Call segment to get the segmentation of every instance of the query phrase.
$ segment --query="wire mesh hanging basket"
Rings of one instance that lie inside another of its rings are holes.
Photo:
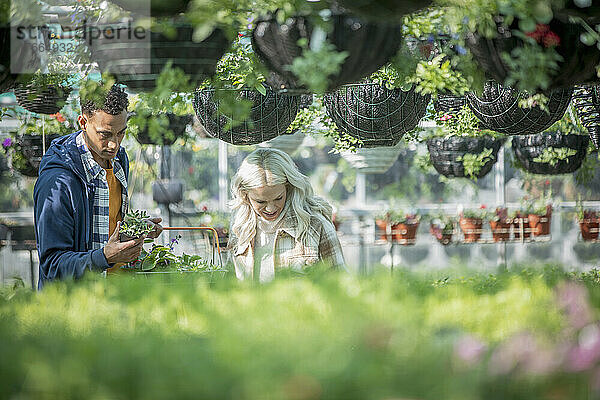
[[[332,15],[333,31],[327,34],[323,33],[323,40],[326,35],[328,41],[333,44],[338,52],[346,51],[348,55],[341,65],[338,73],[329,76],[328,92],[345,84],[357,82],[377,70],[396,54],[401,44],[402,34],[400,25],[369,22],[347,14],[335,13]],[[294,59],[302,55],[303,50],[298,44],[298,40],[305,39],[311,44],[320,35],[316,35],[308,17],[296,16],[281,24],[273,17],[258,20],[252,33],[252,47],[257,55],[271,71],[276,72],[267,77],[267,84],[277,90],[285,90],[306,91],[304,87],[290,69]]]
[[[29,111],[40,114],[54,114],[60,111],[67,99],[70,92],[70,88],[50,85],[42,87],[31,83],[24,85],[18,85],[14,87],[14,93],[19,105]]]
[[[385,147],[365,148],[358,148],[355,152],[345,151],[341,153],[342,157],[354,168],[355,168],[360,172],[366,174],[382,174],[388,171],[399,157],[402,143],[398,143],[397,145]]]
[[[172,133],[174,135],[161,135],[160,140],[156,140],[156,138],[151,137],[147,127],[136,135],[136,139],[140,144],[157,145],[171,145],[179,138],[184,136],[188,125],[192,123],[192,115],[186,115],[180,116],[171,113],[167,113],[166,116],[169,122],[168,128]]]
[[[548,112],[537,106],[529,108],[523,108],[519,106],[519,94],[515,89],[504,87],[494,81],[488,81],[484,86],[484,90],[481,96],[471,93],[466,94],[467,104],[482,123],[482,128],[510,135],[518,135],[539,133],[547,129],[555,122],[562,118],[571,100],[573,89],[556,89],[547,94],[548,100],[547,106]]]
[[[37,177],[40,163],[45,149],[47,150],[50,146],[51,142],[62,136],[55,134],[49,134],[43,138],[41,135],[31,135],[27,134],[18,136],[16,140],[19,148],[18,155],[13,154],[11,162],[13,168],[22,175],[30,177]],[[45,147],[43,142],[45,137]]]
[[[364,147],[395,146],[405,133],[414,129],[425,114],[430,97],[417,94],[413,86],[408,92],[398,89],[391,90],[374,83],[346,85],[332,93],[324,94],[324,104],[328,114],[340,129],[352,136],[362,140]]]
[[[433,105],[436,112],[443,112],[456,113],[460,111],[466,104],[466,100],[465,96],[460,96],[448,94],[438,94],[437,99],[433,99]]]
[[[467,177],[462,159],[467,154],[480,154],[487,149],[492,149],[491,159],[485,162],[481,167],[479,172],[475,173],[475,178],[482,178],[490,172],[493,166],[497,161],[498,152],[502,144],[502,140],[487,136],[473,138],[464,137],[435,138],[427,140],[427,146],[432,164],[438,173],[449,178],[458,178]]]
[[[235,145],[248,145],[261,143],[274,138],[284,133],[288,127],[295,118],[299,108],[300,97],[285,94],[281,94],[269,89],[264,96],[255,90],[245,89],[238,91],[238,98],[252,101],[250,116],[240,124],[226,131],[226,124],[231,121],[240,121],[236,115],[225,115],[220,110],[220,101],[214,98],[215,90],[211,89],[196,90],[193,104],[197,117],[209,135]]]
[[[555,175],[575,172],[580,167],[586,156],[589,139],[587,136],[579,135],[566,135],[560,132],[545,132],[540,134],[521,136],[514,136],[512,139],[512,147],[514,155],[523,168],[527,171],[536,174]],[[540,157],[547,148],[564,148],[575,150],[576,153],[565,158],[556,160],[554,165],[548,162],[544,162],[534,161],[535,158]]]
[[[118,82],[126,85],[133,90],[149,91],[155,88],[158,76],[168,62],[172,61],[172,67],[182,69],[190,78],[190,82],[195,85],[202,80],[214,74],[217,62],[223,55],[231,43],[220,29],[216,29],[205,39],[199,42],[193,40],[194,27],[181,24],[174,26],[176,33],[175,37],[169,37],[159,32],[150,32],[149,48],[138,39],[128,37],[124,35],[118,39],[108,39],[103,36],[93,41],[90,48],[92,59],[97,62],[102,72],[109,72],[115,75]]]
[[[574,85],[597,80],[596,67],[600,62],[600,50],[594,46],[589,46],[580,41],[580,36],[586,32],[585,28],[578,24],[574,24],[554,19],[547,25],[539,25],[535,32],[530,33],[531,36],[538,39],[541,46],[546,46],[549,39],[556,45],[552,46],[563,59],[557,62],[559,71],[552,75],[548,89],[567,88]],[[510,72],[510,68],[501,57],[503,53],[509,54],[516,48],[525,46],[523,40],[512,34],[512,30],[518,28],[518,23],[516,19],[510,27],[504,26],[502,17],[496,17],[497,33],[496,38],[487,38],[477,33],[469,33],[466,37],[466,43],[475,60],[489,77],[499,82],[505,82]]]
[[[591,140],[596,148],[599,148],[600,144],[600,87],[587,85],[574,88],[573,99],[573,105],[580,119],[582,124],[588,131]]]
[[[372,20],[389,20],[401,18],[403,15],[410,14],[418,10],[428,7],[433,2],[428,0],[338,0],[338,4],[342,7],[358,14]]]

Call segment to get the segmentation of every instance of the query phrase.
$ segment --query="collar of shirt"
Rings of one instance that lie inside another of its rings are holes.
[[[290,208],[286,207],[283,212],[285,213],[278,226],[277,232],[282,231],[286,232],[289,235],[296,240],[298,239],[297,224],[297,218],[290,210]],[[239,246],[238,245],[235,251],[235,256],[242,254],[247,250],[251,243],[249,242]]]
[[[83,135],[83,131],[77,136],[76,141],[77,145],[88,182],[92,182],[100,176],[105,177],[106,172],[94,159],[86,144]],[[114,160],[110,160],[114,174],[124,188],[127,188],[127,183],[117,155]]]

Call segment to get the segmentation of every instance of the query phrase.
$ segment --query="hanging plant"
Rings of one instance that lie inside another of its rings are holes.
[[[396,20],[402,16],[427,7],[431,4],[431,1],[411,0],[398,1],[396,0],[338,0],[339,5],[366,18],[377,21],[384,20]]]
[[[315,14],[308,17],[297,15],[282,22],[273,15],[258,20],[252,33],[252,45],[255,52],[271,71],[275,72],[278,79],[268,78],[267,83],[275,89],[311,91],[315,93],[322,93],[333,90],[344,84],[357,82],[375,71],[390,60],[399,48],[402,36],[401,27],[397,25],[375,24],[347,14],[334,12],[329,16],[324,18]],[[330,24],[330,30],[322,28],[323,24]]]
[[[534,134],[544,131],[563,116],[570,102],[573,89],[557,89],[547,94],[548,98],[546,103],[543,107],[539,104],[526,108],[520,106],[519,102],[522,97],[527,95],[519,94],[515,89],[504,87],[494,81],[487,81],[481,96],[471,93],[466,94],[467,103],[469,107],[481,122],[481,126],[489,130],[510,135]]]
[[[189,82],[189,77],[179,69],[173,69],[169,62],[158,77],[155,88],[151,92],[141,93],[132,97],[129,103],[129,110],[132,114],[128,120],[128,131],[142,144],[172,145],[178,138],[187,139],[186,128],[192,121],[193,108],[191,104],[191,96],[192,86]]]
[[[478,120],[468,107],[464,106],[457,112],[438,113],[436,121],[440,128],[426,140],[431,162],[438,173],[448,177],[465,177],[475,180],[484,176],[490,172],[497,159],[497,155],[502,143],[502,136],[479,128]]]
[[[18,104],[22,107],[31,112],[42,114],[55,114],[59,112],[65,104],[71,90],[68,84],[70,76],[66,74],[54,74],[36,73],[28,80],[15,86],[13,90]]]
[[[414,87],[407,91],[396,89],[391,90],[376,83],[366,83],[362,84],[344,86],[336,91],[324,95],[324,101],[328,114],[339,128],[361,141],[364,147],[393,146],[397,144],[405,133],[413,130],[425,114],[426,108],[429,101],[429,96],[422,96],[416,93]]]
[[[600,145],[600,87],[596,86],[585,85],[574,88],[573,99],[573,104],[581,123],[587,130],[590,138],[597,149]]]
[[[584,129],[577,121],[573,121],[567,113],[563,118],[543,133],[534,135],[516,136],[512,137],[512,148],[519,166],[530,173],[552,175],[570,173],[576,171],[581,165],[587,154],[589,139],[585,133]]]
[[[438,214],[430,215],[430,232],[436,239],[439,243],[443,245],[447,245],[451,243],[454,230],[454,219],[446,214],[440,213]]]

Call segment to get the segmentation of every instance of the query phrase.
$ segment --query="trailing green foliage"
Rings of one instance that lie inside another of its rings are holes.
[[[485,164],[493,159],[492,153],[494,149],[485,148],[481,153],[477,154],[466,153],[464,156],[459,156],[456,161],[462,161],[465,173],[465,175],[474,180],[477,180],[477,175]]]
[[[539,163],[545,163],[554,166],[560,161],[565,160],[568,162],[568,157],[577,154],[577,150],[569,148],[563,147],[558,148],[552,147],[546,147],[541,154],[537,157],[533,158],[533,161]]]
[[[302,48],[302,56],[295,59],[289,69],[297,76],[299,81],[309,89],[312,93],[323,94],[328,89],[329,83],[329,76],[339,73],[342,64],[349,54],[346,51],[338,52],[333,44],[325,42],[317,49],[309,49],[306,39],[301,39],[297,42]]]

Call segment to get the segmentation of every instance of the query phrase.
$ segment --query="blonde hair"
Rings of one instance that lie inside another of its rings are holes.
[[[231,231],[237,238],[236,246],[250,242],[256,234],[256,215],[247,198],[247,193],[251,189],[282,184],[287,186],[286,208],[288,212],[296,216],[298,223],[297,227],[298,237],[304,244],[311,217],[320,215],[331,221],[332,215],[332,207],[321,197],[315,196],[308,177],[301,173],[289,155],[282,151],[270,148],[259,148],[245,158],[232,180],[231,188],[233,197],[230,204],[234,214]]]

